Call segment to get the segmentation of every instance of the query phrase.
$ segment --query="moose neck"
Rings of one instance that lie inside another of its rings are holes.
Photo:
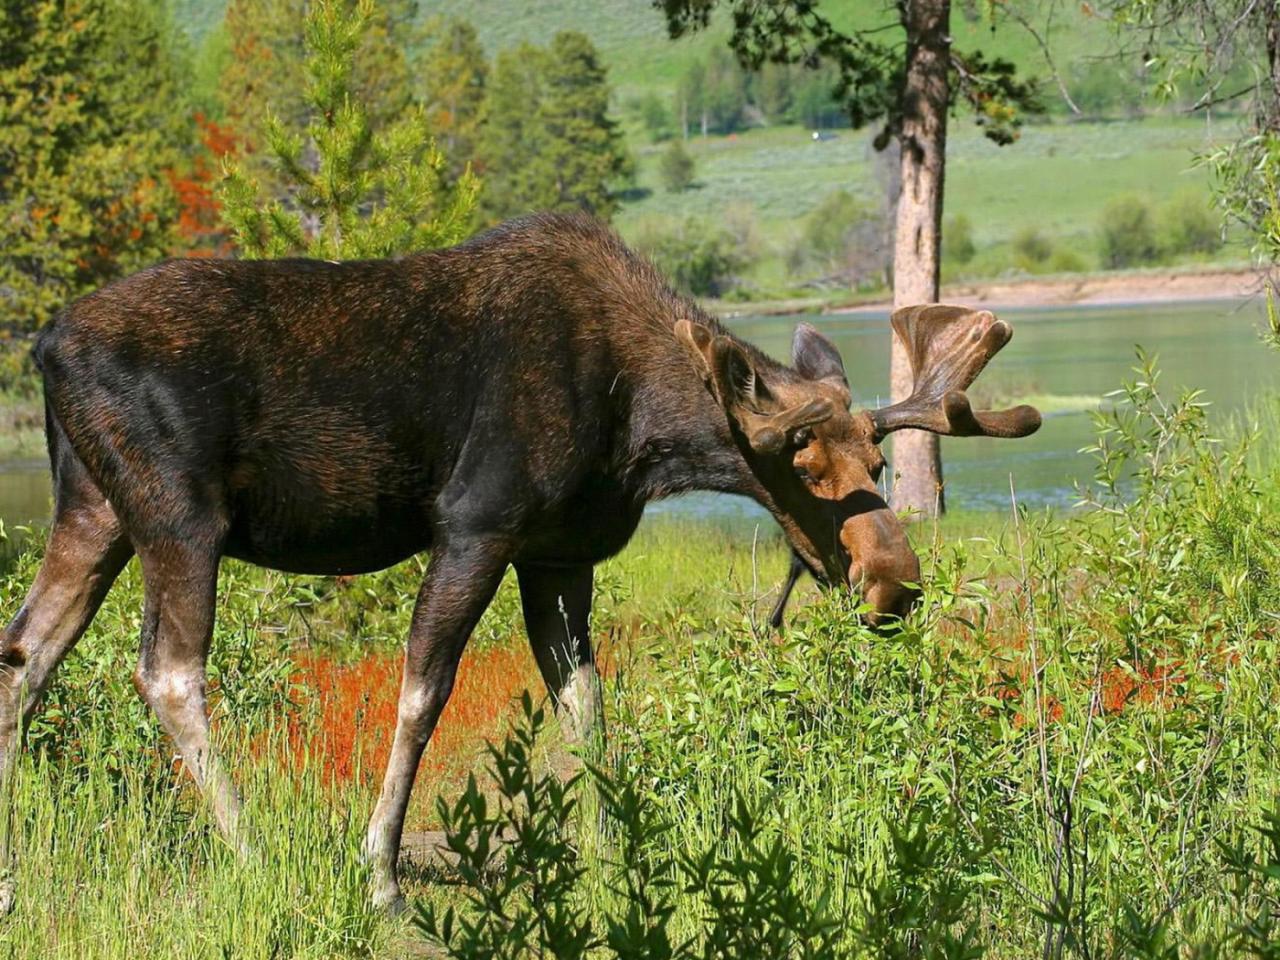
[[[748,465],[734,439],[724,410],[707,386],[688,355],[687,349],[672,336],[644,353],[632,373],[631,405],[627,446],[630,452],[628,484],[644,502],[690,491],[708,491],[735,494],[751,498],[776,515],[775,505]],[[764,364],[773,363],[747,344],[743,345]]]

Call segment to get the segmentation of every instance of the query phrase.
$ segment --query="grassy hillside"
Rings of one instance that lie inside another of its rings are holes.
[[[948,216],[965,216],[972,224],[977,253],[973,269],[986,276],[1003,272],[1012,239],[1033,227],[1058,247],[1070,249],[1088,270],[1097,266],[1097,230],[1102,210],[1114,196],[1132,194],[1149,202],[1156,211],[1180,193],[1203,195],[1208,202],[1208,174],[1194,159],[1213,143],[1214,131],[1202,122],[1183,118],[1153,117],[1105,123],[1049,123],[1027,127],[1018,143],[1000,148],[983,137],[973,125],[957,121],[949,145],[946,204]],[[829,140],[815,142],[804,129],[789,126],[749,131],[733,137],[693,138],[687,147],[697,162],[695,187],[679,194],[663,190],[657,168],[663,146],[637,146],[639,199],[626,204],[617,221],[624,234],[635,237],[651,224],[691,215],[715,221],[729,212],[755,222],[766,260],[780,258],[798,237],[805,217],[830,193],[843,188],[873,206],[885,190],[875,171],[876,158],[867,132],[846,131]],[[1230,261],[1240,252],[1228,246],[1219,257]]]
[[[624,97],[653,88],[671,89],[689,60],[705,55],[710,47],[723,43],[728,34],[727,19],[719,16],[707,32],[673,42],[668,37],[663,16],[649,0],[542,0],[536,4],[518,0],[419,0],[421,17],[441,14],[468,18],[476,27],[490,56],[525,40],[537,44],[546,43],[558,31],[571,29],[585,32],[603,53],[618,93]],[[1023,70],[1035,75],[1043,72],[1043,59],[1031,35],[1013,23],[994,27],[981,17],[969,19],[958,9],[952,22],[958,48],[975,49],[1014,61]],[[1057,59],[1066,64],[1096,55],[1108,46],[1107,26],[1073,7],[1059,12],[1048,33]],[[170,0],[177,19],[198,42],[220,21],[226,0]],[[843,1],[824,3],[825,11],[842,27],[884,25],[893,19],[887,5]],[[891,29],[881,36],[893,37]]]

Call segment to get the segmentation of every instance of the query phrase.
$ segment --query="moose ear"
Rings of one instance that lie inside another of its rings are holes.
[[[711,331],[705,326],[688,319],[681,319],[675,322],[673,331],[677,339],[688,348],[705,382],[711,384],[712,374],[712,364],[711,345],[713,338]]]
[[[772,399],[771,394],[757,373],[754,364],[740,346],[727,336],[715,336],[710,344],[712,384],[723,406],[730,411],[743,408],[752,412],[762,412]]]
[[[801,323],[796,328],[793,340],[793,367],[806,379],[828,382],[840,388],[848,395],[849,389],[841,357],[834,344],[809,323]]]

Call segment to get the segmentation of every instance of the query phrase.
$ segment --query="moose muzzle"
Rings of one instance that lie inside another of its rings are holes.
[[[851,589],[860,590],[865,600],[873,609],[866,617],[871,626],[880,626],[890,619],[905,617],[918,598],[921,575],[919,560],[910,545],[904,529],[892,510],[886,507],[854,515],[845,521],[840,531],[840,541],[850,558],[848,581]]]

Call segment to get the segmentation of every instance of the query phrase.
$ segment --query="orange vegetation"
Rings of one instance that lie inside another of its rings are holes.
[[[192,160],[188,169],[181,171],[171,169],[166,172],[169,183],[177,198],[179,214],[177,228],[183,247],[182,253],[187,256],[202,257],[228,256],[231,251],[229,235],[220,218],[220,206],[214,194],[215,183],[220,179],[223,159],[235,155],[237,144],[229,129],[209,119],[202,112],[196,112],[193,119],[199,130],[202,149]]]
[[[348,663],[336,662],[320,653],[304,651],[296,655],[297,672],[294,678],[301,691],[303,720],[292,725],[289,738],[297,757],[304,753],[321,762],[326,776],[335,780],[359,779],[372,785],[378,783],[388,757],[395,725],[403,657],[399,654],[376,653]],[[542,685],[526,643],[470,649],[464,654],[455,687],[423,759],[420,777],[447,782],[463,777],[474,768],[486,742],[500,736],[524,689],[541,697]],[[422,796],[434,791],[418,791]]]

